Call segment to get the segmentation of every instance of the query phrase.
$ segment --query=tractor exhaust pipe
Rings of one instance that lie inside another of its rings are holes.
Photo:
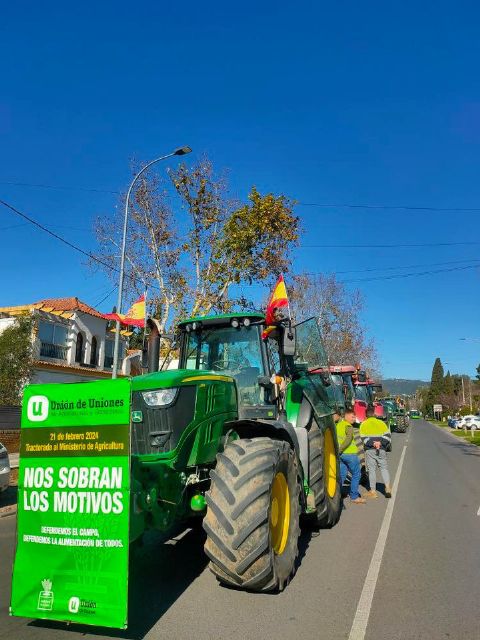
[[[160,346],[160,328],[158,320],[149,318],[146,323],[149,330],[147,345],[147,367],[149,373],[155,372],[159,370]]]

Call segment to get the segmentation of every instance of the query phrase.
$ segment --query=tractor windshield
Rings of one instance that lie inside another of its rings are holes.
[[[308,370],[312,370],[324,368],[328,369],[328,360],[316,318],[311,318],[296,325],[296,341],[295,364],[306,366]]]
[[[200,331],[187,333],[186,349],[183,366],[189,369],[206,370],[224,374],[233,377],[236,381],[239,392],[239,400],[241,404],[256,405],[264,403],[264,390],[258,385],[258,377],[265,375],[265,368],[262,355],[260,329],[256,325],[252,326],[204,328]]]
[[[372,401],[367,387],[366,385],[355,385],[355,399],[363,401],[367,403],[367,404],[371,404]]]

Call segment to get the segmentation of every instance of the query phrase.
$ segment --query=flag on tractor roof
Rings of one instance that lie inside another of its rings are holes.
[[[279,310],[286,308],[289,316],[289,305],[287,293],[283,275],[280,275],[275,286],[266,308],[265,320],[266,328],[262,334],[262,338],[266,338],[275,328],[274,323],[281,320],[286,316]]]
[[[146,295],[142,294],[132,305],[126,314],[112,313],[108,314],[104,314],[104,318],[109,320],[120,321],[121,324],[145,328],[146,306]]]

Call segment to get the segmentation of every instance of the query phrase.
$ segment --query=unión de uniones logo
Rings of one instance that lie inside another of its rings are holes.
[[[68,604],[68,608],[69,612],[74,613],[78,613],[80,606],[80,599],[77,597],[71,597],[69,600]]]
[[[70,411],[86,409],[120,408],[124,406],[124,399],[110,399],[102,398],[104,399],[93,398],[81,399],[81,398],[76,401],[66,400],[51,400],[50,405],[50,409],[53,411]]]
[[[81,599],[76,596],[74,596],[69,599],[68,605],[68,609],[70,613],[78,613],[79,611],[85,613],[93,613],[96,608],[96,602],[92,600],[87,600]]]
[[[39,422],[44,421],[48,418],[49,410],[49,401],[47,397],[43,395],[34,395],[29,398],[27,406],[27,417],[29,421],[34,422]]]

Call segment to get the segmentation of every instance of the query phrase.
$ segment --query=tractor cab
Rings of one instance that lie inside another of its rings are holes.
[[[268,347],[262,339],[263,315],[252,314],[230,315],[211,317],[195,318],[180,324],[181,340],[181,348],[179,365],[180,369],[209,372],[213,375],[226,376],[235,380],[240,418],[276,418],[272,404],[274,399],[271,389],[270,379],[272,370],[279,359],[278,346],[270,339]]]
[[[282,408],[282,396],[288,380],[311,377],[316,369],[327,364],[327,358],[315,317],[293,326],[287,322],[281,323],[265,336],[264,315],[250,314],[230,314],[212,317],[194,318],[180,324],[181,338],[181,349],[179,365],[180,369],[203,371],[219,376],[226,376],[233,379],[237,390],[238,412],[239,419],[270,420],[278,418]],[[331,386],[328,373],[321,376],[316,376],[315,382],[325,387]]]

